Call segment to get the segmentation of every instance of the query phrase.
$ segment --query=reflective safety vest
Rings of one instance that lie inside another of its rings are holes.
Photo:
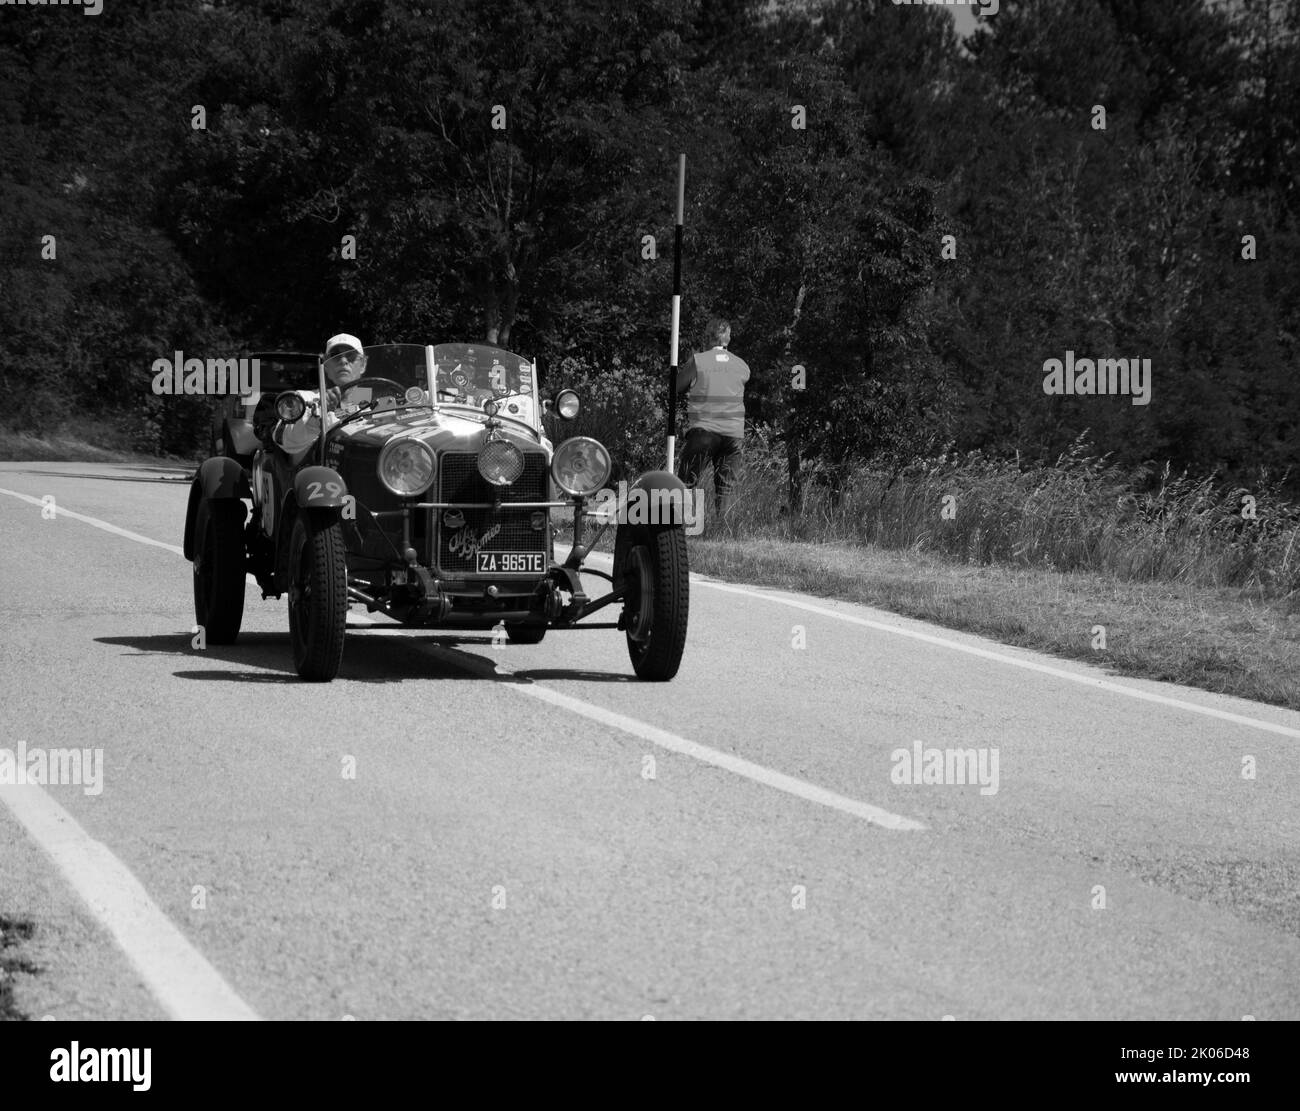
[[[688,428],[698,428],[728,436],[740,438],[744,436],[744,386],[750,376],[750,369],[744,360],[719,345],[694,355],[691,364],[683,369],[682,384],[689,385],[688,402]]]

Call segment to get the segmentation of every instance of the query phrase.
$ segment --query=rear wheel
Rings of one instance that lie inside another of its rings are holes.
[[[205,498],[199,501],[195,524],[193,579],[196,623],[203,628],[206,642],[219,645],[234,643],[241,626],[245,591],[245,553],[243,535],[245,508],[243,502],[237,499],[212,500]]]
[[[651,681],[666,681],[676,676],[684,649],[689,612],[689,574],[687,548],[684,530],[680,525],[645,529],[637,534],[628,552],[625,575],[628,591],[625,603],[626,633],[629,655],[635,672],[640,679]]]
[[[505,626],[508,638],[511,643],[528,645],[540,643],[546,634],[548,626],[542,625],[531,625],[520,623],[513,623],[507,622]]]
[[[314,681],[330,681],[337,675],[342,659],[348,606],[346,556],[340,521],[335,513],[323,510],[304,510],[296,516],[291,534],[289,556],[290,580],[288,598],[290,633],[296,670],[302,678]]]

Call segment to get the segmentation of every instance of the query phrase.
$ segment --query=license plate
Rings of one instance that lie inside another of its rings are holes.
[[[477,573],[522,573],[545,574],[545,553],[485,552],[481,551],[476,554]]]

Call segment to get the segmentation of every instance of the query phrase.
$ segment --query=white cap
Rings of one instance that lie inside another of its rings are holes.
[[[362,353],[363,345],[358,337],[345,333],[340,333],[330,338],[325,344],[325,352],[327,356],[338,354],[342,349],[352,349]]]

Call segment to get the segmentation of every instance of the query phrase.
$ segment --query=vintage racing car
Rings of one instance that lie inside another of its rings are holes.
[[[360,358],[361,378],[332,393],[325,359],[319,356],[314,390],[285,390],[274,399],[275,422],[227,413],[222,419],[221,453],[204,461],[192,482],[184,531],[184,555],[192,561],[196,619],[210,644],[234,643],[242,622],[246,575],[253,575],[265,598],[286,596],[295,670],[306,680],[331,680],[341,665],[348,607],[360,603],[408,626],[495,630],[517,643],[538,644],[549,629],[598,628],[623,630],[634,673],[644,680],[669,680],[677,673],[685,642],[689,603],[685,487],[672,473],[652,470],[626,486],[617,499],[606,486],[612,463],[604,445],[581,435],[552,445],[542,414],[572,420],[580,401],[570,390],[543,404],[532,361],[497,346],[458,343],[440,345],[386,344],[338,358]],[[584,565],[595,541],[616,521],[612,573]],[[571,550],[561,562],[554,552],[560,510],[573,511]],[[606,579],[611,589],[600,598],[587,597],[579,574]],[[583,619],[616,604],[617,621],[590,622]]]

